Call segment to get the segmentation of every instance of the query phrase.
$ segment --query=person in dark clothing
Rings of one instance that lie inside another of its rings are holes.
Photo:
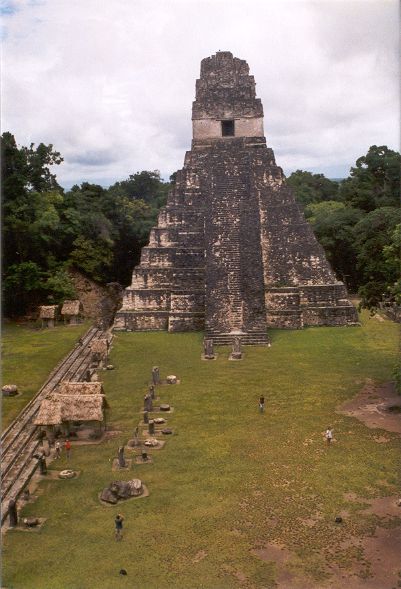
[[[121,514],[117,514],[116,518],[115,519],[115,536],[117,541],[118,541],[122,539],[123,521],[124,518],[123,517]]]

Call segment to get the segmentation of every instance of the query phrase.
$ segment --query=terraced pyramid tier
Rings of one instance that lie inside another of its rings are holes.
[[[116,316],[114,328],[118,330],[166,330],[173,331],[202,330],[218,344],[231,343],[234,336],[240,336],[243,344],[264,344],[268,342],[267,327],[300,328],[306,325],[353,325],[358,323],[356,310],[350,302],[344,284],[337,280],[324,255],[291,190],[286,184],[282,170],[276,164],[272,149],[267,147],[263,129],[263,107],[255,92],[255,82],[245,61],[234,58],[230,52],[221,52],[202,61],[193,110],[193,133],[192,150],[186,153],[183,169],[178,172],[166,206],[159,214],[158,223],[151,231],[149,245],[143,248],[140,265],[134,269],[132,283],[125,291],[123,305]]]

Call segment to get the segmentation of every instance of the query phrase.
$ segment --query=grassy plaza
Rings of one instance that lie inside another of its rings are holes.
[[[38,531],[9,530],[3,539],[3,586],[12,589],[110,589],[125,587],[144,589],[232,589],[274,589],[278,576],[276,562],[259,557],[267,543],[285,548],[291,554],[288,567],[295,579],[307,579],[310,587],[326,587],[333,567],[346,572],[352,569],[361,581],[371,576],[371,565],[357,541],[371,535],[380,521],[379,516],[365,513],[366,501],[395,494],[399,488],[399,434],[385,432],[387,443],[376,443],[381,430],[369,428],[356,419],[335,412],[338,405],[355,396],[368,378],[379,383],[391,380],[396,361],[399,326],[387,320],[379,321],[365,312],[361,315],[362,327],[336,328],[311,328],[300,331],[271,330],[272,347],[245,347],[243,361],[228,361],[229,348],[217,348],[217,360],[201,361],[202,333],[115,333],[110,360],[116,370],[99,373],[111,408],[108,426],[116,434],[98,444],[73,446],[71,458],[52,462],[49,469],[73,468],[81,473],[75,480],[60,480],[44,477],[36,489],[37,500],[25,506],[22,515],[47,518]],[[181,384],[158,386],[159,401],[169,403],[175,410],[165,418],[174,435],[167,436],[164,448],[152,452],[153,464],[133,465],[129,472],[113,472],[110,466],[119,446],[127,443],[139,421],[153,365],[159,366],[162,378],[175,373]],[[37,389],[47,374],[75,340],[49,343],[57,331],[47,331],[35,349],[30,334],[18,327],[6,346],[3,370],[9,381],[17,366]],[[99,492],[114,479],[140,478],[150,491],[149,497],[129,500],[114,507],[103,506],[98,499]],[[119,511],[124,517],[124,539],[117,543],[114,538],[114,517]],[[329,424],[334,430],[335,443],[327,448],[322,435]],[[258,398],[263,393],[267,402],[264,415],[258,412]],[[385,527],[400,526],[400,517],[380,522]],[[51,349],[46,352],[47,364],[37,358],[46,343]],[[346,512],[341,525],[334,524],[335,516]],[[24,349],[35,350],[29,357],[22,354]],[[118,574],[122,567],[128,572],[125,578]],[[7,409],[5,419],[15,414]],[[350,493],[359,499],[351,502]]]
[[[8,322],[3,326],[2,343],[2,384],[17,384],[21,394],[15,398],[3,398],[2,405],[2,429],[4,430],[8,425],[18,414],[26,404],[37,392],[46,380],[49,374],[53,369],[71,349],[78,340],[90,326],[90,321],[79,324],[67,326],[60,324],[51,329],[39,329],[37,325]]]

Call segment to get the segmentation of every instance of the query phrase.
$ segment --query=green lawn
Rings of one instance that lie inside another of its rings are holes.
[[[52,329],[36,329],[33,325],[11,323],[7,323],[3,326],[2,335],[2,384],[17,384],[21,394],[15,398],[2,398],[2,428],[4,429],[18,414],[39,389],[51,371],[72,348],[79,337],[89,329],[90,323],[86,322],[76,326],[69,326],[59,325]]]
[[[324,583],[327,576],[326,564],[358,563],[361,576],[369,574],[369,566],[355,548],[336,553],[335,547],[351,534],[362,537],[371,534],[377,517],[362,513],[363,504],[347,502],[343,494],[351,492],[367,499],[396,493],[400,437],[387,432],[388,444],[377,444],[373,438],[380,430],[370,430],[357,420],[334,413],[337,405],[354,396],[366,378],[388,381],[396,361],[398,326],[388,321],[380,322],[363,314],[363,328],[317,328],[300,331],[272,331],[272,348],[246,347],[244,361],[228,362],[228,348],[219,348],[217,361],[200,360],[202,334],[116,333],[111,359],[116,371],[102,373],[111,410],[110,425],[122,434],[100,445],[74,447],[70,465],[82,472],[79,478],[68,481],[48,480],[41,483],[39,500],[25,508],[24,514],[48,518],[40,532],[9,531],[5,537],[3,560],[3,586],[12,589],[111,589],[123,587],[139,589],[185,589],[274,588],[276,571],[274,563],[262,561],[250,552],[272,541],[284,545],[293,552],[292,570]],[[126,443],[138,421],[153,364],[160,366],[162,376],[177,374],[182,384],[159,387],[161,399],[175,407],[167,422],[175,431],[162,450],[153,452],[154,464],[134,466],[129,476],[141,478],[150,490],[150,497],[129,501],[116,508],[102,506],[97,499],[100,489],[114,479],[128,479],[128,474],[111,472],[111,461],[119,445]],[[123,542],[114,542],[113,519],[119,510],[126,516]],[[331,424],[338,442],[330,448],[325,447],[321,434]],[[266,398],[266,414],[258,414],[258,398],[262,392]],[[350,512],[341,526],[334,525],[334,517],[343,510]],[[120,567],[128,570],[128,577],[119,577]],[[66,467],[64,457],[56,467]],[[316,518],[314,527],[307,523]]]

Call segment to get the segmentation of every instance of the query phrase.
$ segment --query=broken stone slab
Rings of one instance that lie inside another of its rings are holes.
[[[161,404],[159,408],[161,410],[159,411],[163,411],[167,412],[170,411],[170,405],[168,404]]]
[[[148,438],[144,441],[143,445],[147,448],[151,449],[152,450],[159,450],[164,447],[165,443],[167,442],[163,440],[159,440],[155,438]]]
[[[2,387],[2,395],[6,397],[12,397],[18,395],[18,389],[17,385],[13,384],[7,384],[3,386]]]
[[[58,475],[58,478],[63,479],[71,479],[76,477],[77,475],[76,471],[70,469],[67,469],[60,471]]]
[[[165,428],[161,430],[161,433],[165,435],[168,435],[173,434],[173,430],[169,428]]]
[[[108,503],[115,504],[119,501],[128,499],[132,497],[137,497],[143,494],[144,490],[142,482],[140,479],[132,479],[128,481],[114,481],[109,484],[109,486],[103,489],[100,496],[100,499]]]
[[[158,446],[159,442],[156,438],[148,438],[144,441],[144,445],[150,447],[154,447]]]
[[[167,385],[168,384],[177,384],[177,376],[173,375],[168,375],[166,378]]]
[[[109,487],[107,487],[101,492],[100,499],[105,502],[112,504],[117,504],[118,500],[117,496],[113,493]]]
[[[167,421],[163,418],[159,417],[158,418],[154,418],[153,420],[156,425],[163,424]]]

